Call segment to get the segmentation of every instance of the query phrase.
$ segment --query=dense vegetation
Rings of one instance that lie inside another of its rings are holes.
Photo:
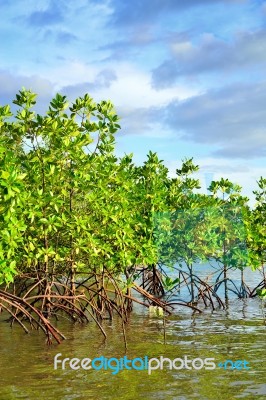
[[[176,303],[188,306],[196,310],[200,301],[207,306],[225,306],[228,296],[228,269],[238,268],[242,277],[241,287],[233,289],[238,297],[265,295],[266,280],[265,275],[257,288],[249,288],[244,279],[243,270],[248,267],[263,269],[266,257],[265,225],[266,221],[266,179],[261,177],[258,183],[255,209],[250,209],[247,198],[241,195],[241,188],[225,179],[211,182],[208,195],[199,194],[200,184],[192,175],[200,168],[190,159],[184,160],[174,179],[169,177],[168,170],[155,153],[150,152],[142,166],[135,166],[132,153],[119,159],[115,155],[115,134],[119,130],[118,117],[110,101],[95,102],[87,94],[69,106],[66,97],[57,94],[51,102],[47,113],[42,116],[33,111],[37,95],[23,88],[13,101],[17,108],[14,115],[9,105],[0,107],[0,244],[0,307],[9,313],[12,322],[17,321],[27,332],[29,323],[44,330],[50,342],[53,337],[59,342],[62,335],[50,322],[63,312],[75,321],[85,321],[92,317],[105,335],[101,322],[104,317],[112,318],[114,311],[121,316],[123,327],[134,301],[163,308],[168,313]],[[220,272],[214,286],[201,279],[194,273],[194,263],[218,261]],[[189,302],[176,302],[167,296],[186,284],[191,297]],[[172,279],[167,275],[165,265],[176,271],[176,278]],[[222,284],[225,290],[223,299],[216,293]],[[140,293],[144,298],[134,297],[132,289]]]

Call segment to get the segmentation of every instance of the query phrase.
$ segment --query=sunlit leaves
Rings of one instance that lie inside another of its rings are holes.
[[[261,178],[257,194],[257,206],[253,213],[246,205],[247,199],[241,196],[240,187],[224,179],[211,183],[211,196],[200,195],[195,190],[200,188],[199,181],[192,176],[200,168],[190,159],[184,160],[180,168],[176,170],[176,177],[169,179],[168,170],[156,153],[149,152],[146,161],[140,166],[134,165],[131,154],[118,159],[115,154],[115,135],[119,128],[119,119],[110,100],[97,103],[87,94],[75,100],[70,106],[67,97],[58,93],[51,101],[47,113],[43,115],[35,113],[36,94],[23,88],[17,95],[13,103],[17,106],[16,113],[12,114],[10,106],[0,107],[0,283],[11,282],[16,273],[46,274],[46,278],[59,274],[68,275],[73,270],[84,273],[100,270],[104,267],[118,274],[124,273],[135,264],[156,265],[159,261],[169,265],[177,262],[191,264],[197,260],[205,260],[213,257],[240,269],[253,260],[265,261],[265,179]],[[179,282],[165,279],[164,284],[168,289]]]

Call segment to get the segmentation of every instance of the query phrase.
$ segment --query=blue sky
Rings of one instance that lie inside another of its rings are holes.
[[[39,110],[44,111],[48,102],[56,92],[66,94],[71,100],[88,92],[95,100],[110,99],[115,105],[121,120],[122,131],[117,134],[117,155],[133,152],[136,163],[142,163],[149,150],[156,151],[165,162],[172,175],[185,157],[192,157],[199,166],[203,192],[211,179],[218,179],[223,176],[243,186],[243,193],[250,196],[260,176],[266,176],[266,1],[248,0],[80,0],[73,2],[62,0],[0,0],[1,23],[0,28],[0,104],[9,104],[22,85],[39,93]]]

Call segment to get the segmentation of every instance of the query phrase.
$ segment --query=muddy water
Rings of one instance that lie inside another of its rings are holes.
[[[120,320],[105,321],[104,326],[108,336],[105,341],[93,322],[83,326],[74,325],[63,319],[57,325],[68,337],[61,345],[46,346],[42,334],[34,332],[28,336],[18,327],[11,328],[4,322],[0,322],[0,400],[23,399],[53,400],[92,399],[123,399],[127,400],[150,399],[158,400],[212,399],[266,399],[266,354],[264,314],[266,310],[259,299],[242,300],[231,297],[228,310],[205,311],[201,314],[194,314],[188,309],[178,308],[173,315],[166,320],[164,338],[164,326],[162,318],[150,314],[141,307],[135,307],[126,330],[128,350],[125,351]],[[103,370],[71,370],[67,364],[65,370],[60,369],[54,370],[54,355],[61,353],[61,358],[93,358],[103,356],[107,358],[113,357],[120,358],[126,354],[128,359],[148,357],[149,359],[163,357],[173,360],[177,358],[192,360],[198,358],[214,358],[216,368],[212,370],[198,369],[168,369],[166,364],[164,369],[152,370],[150,376],[147,370],[122,370],[115,375],[111,369]],[[232,370],[229,361],[225,370],[217,365],[226,361],[246,360],[246,368]]]

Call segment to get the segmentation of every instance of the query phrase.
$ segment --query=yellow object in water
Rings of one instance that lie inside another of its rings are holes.
[[[162,316],[164,315],[164,311],[162,307],[158,306],[151,306],[153,305],[149,306],[149,311],[150,315]]]

